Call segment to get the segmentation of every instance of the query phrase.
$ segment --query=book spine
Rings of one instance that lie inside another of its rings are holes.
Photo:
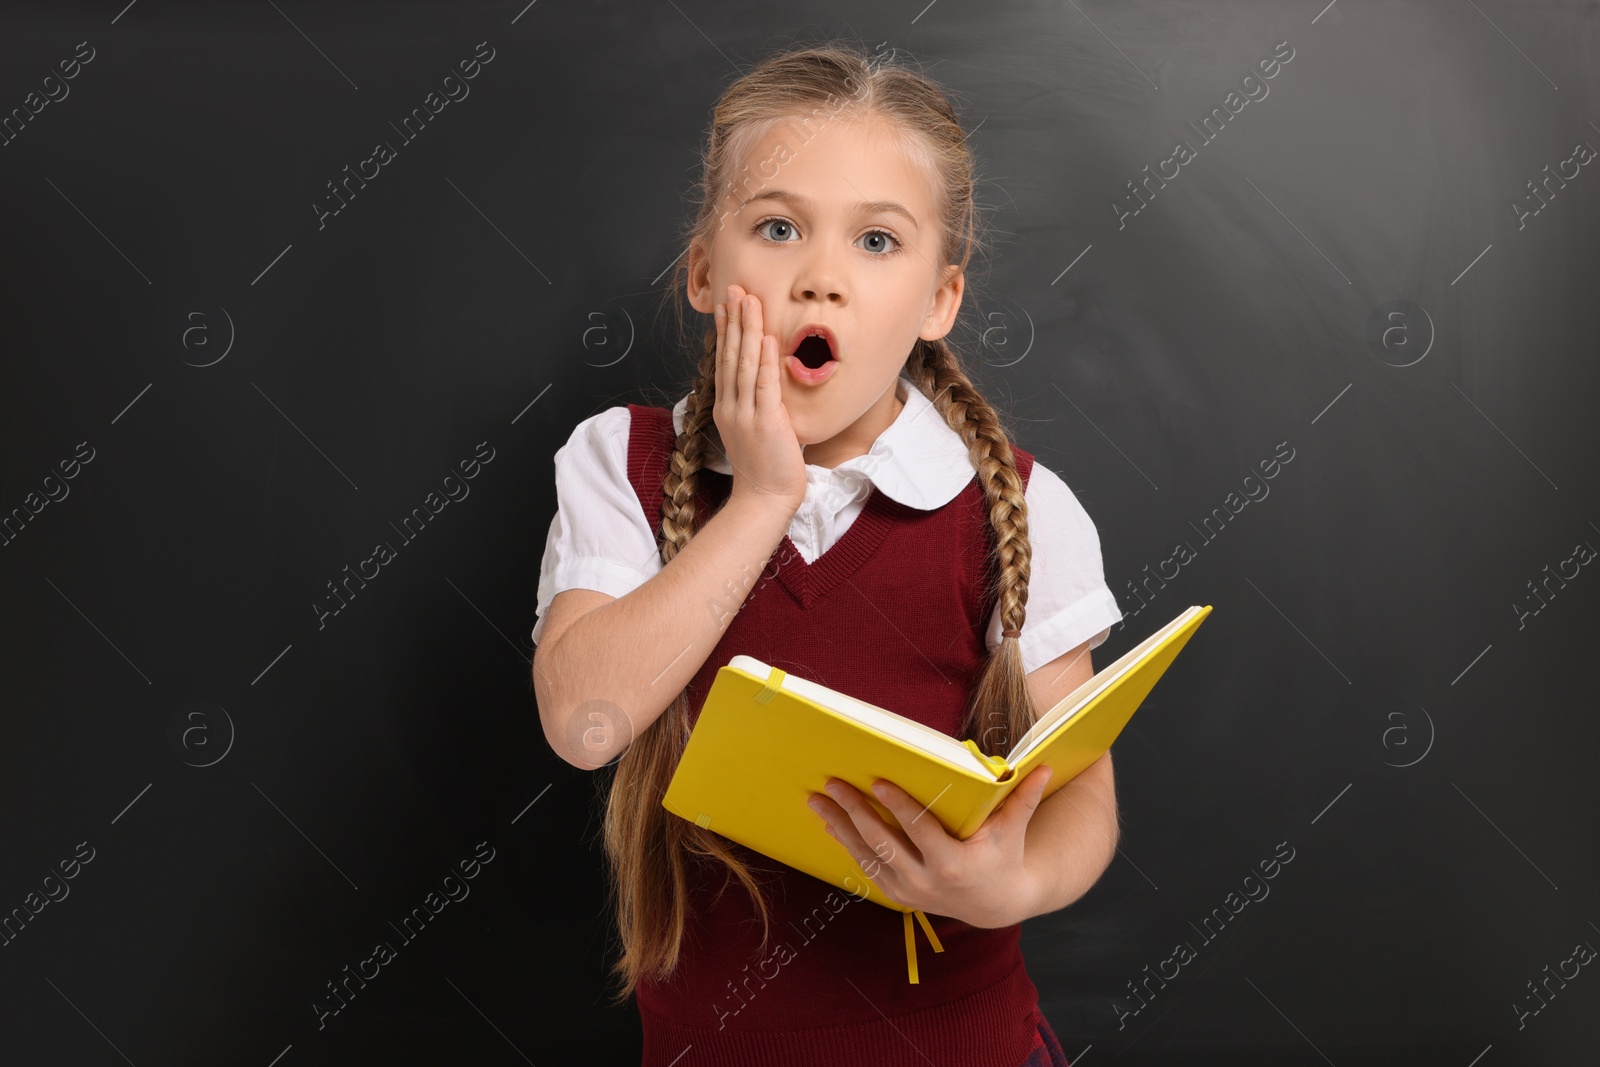
[[[1001,783],[984,783],[978,799],[971,810],[964,816],[954,836],[964,841],[979,829],[996,808],[1006,792]]]

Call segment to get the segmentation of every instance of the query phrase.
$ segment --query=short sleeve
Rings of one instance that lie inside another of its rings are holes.
[[[1105,581],[1099,537],[1093,522],[1073,492],[1054,472],[1036,461],[1025,492],[1031,550],[1030,578],[1025,620],[1019,639],[1025,671],[1031,672],[1089,640],[1091,649],[1103,644],[1112,625],[1120,621],[1123,614]],[[1002,624],[998,604],[991,618],[986,640],[990,652],[1000,644]]]
[[[545,613],[556,594],[571,588],[585,588],[620,597],[641,585],[662,568],[654,535],[628,476],[627,460],[631,415],[627,406],[614,406],[579,423],[554,457],[558,509],[549,527],[537,588],[536,621],[530,636],[536,645],[542,633]]]

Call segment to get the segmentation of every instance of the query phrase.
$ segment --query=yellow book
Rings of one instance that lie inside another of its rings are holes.
[[[848,782],[862,794],[887,824],[898,825],[896,817],[869,792],[874,780],[890,780],[915,799],[953,836],[964,840],[974,834],[1020,782],[1041,763],[1053,767],[1046,798],[1102,756],[1212,608],[1193,605],[1048,709],[1003,757],[984,755],[973,740],[959,741],[937,729],[739,654],[718,671],[662,802],[668,811],[854,895],[903,913],[910,982],[917,982],[912,915],[916,916],[936,952],[943,950],[924,914],[891,901],[828,832],[806,801],[832,777]]]

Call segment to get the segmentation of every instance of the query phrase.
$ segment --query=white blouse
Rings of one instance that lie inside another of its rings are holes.
[[[620,598],[662,570],[654,532],[627,477],[627,447],[631,420],[627,406],[614,406],[580,422],[554,457],[558,508],[550,526],[539,575],[533,643],[538,644],[547,610],[556,593],[572,588],[592,589]],[[924,510],[940,508],[963,490],[975,474],[966,445],[917,387],[904,377],[905,406],[868,452],[831,468],[806,464],[806,496],[791,521],[787,535],[809,564],[837,542],[864,507],[873,487],[901,504]],[[1031,672],[1087,641],[1097,648],[1123,615],[1104,578],[1097,529],[1074,494],[1055,473],[1036,461],[1025,491],[1032,556],[1026,617],[1019,639],[1025,670]],[[998,604],[989,622],[986,644],[991,651],[1000,644],[1002,626]],[[731,474],[725,455],[708,456],[707,468]],[[674,428],[681,433],[688,397],[674,407]]]

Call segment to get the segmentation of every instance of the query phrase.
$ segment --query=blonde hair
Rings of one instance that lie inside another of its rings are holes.
[[[922,74],[869,55],[851,44],[796,47],[768,57],[725,89],[715,106],[702,166],[699,208],[683,237],[708,249],[721,221],[717,206],[737,178],[735,167],[775,124],[848,108],[850,118],[881,116],[933,182],[942,226],[938,262],[967,268],[976,242],[975,165],[956,111],[941,88]],[[660,803],[691,731],[687,690],[635,738],[615,766],[606,803],[603,838],[622,953],[610,970],[622,983],[615,1004],[633,994],[642,978],[664,983],[676,967],[687,923],[693,863],[716,861],[743,884],[762,914],[764,950],[769,935],[770,911],[752,872],[735,854],[728,839],[666,811]],[[1024,624],[1031,556],[1023,488],[1000,417],[972,384],[945,340],[916,340],[903,370],[965,442],[981,484],[996,541],[998,602],[1004,634],[973,690],[962,731],[990,755],[1006,750],[1037,719],[1016,637]],[[662,486],[663,514],[658,537],[661,561],[668,564],[696,532],[695,496],[700,469],[721,447],[714,421],[716,330],[707,326],[693,388]],[[681,257],[669,293],[679,314],[687,282],[687,257]]]

